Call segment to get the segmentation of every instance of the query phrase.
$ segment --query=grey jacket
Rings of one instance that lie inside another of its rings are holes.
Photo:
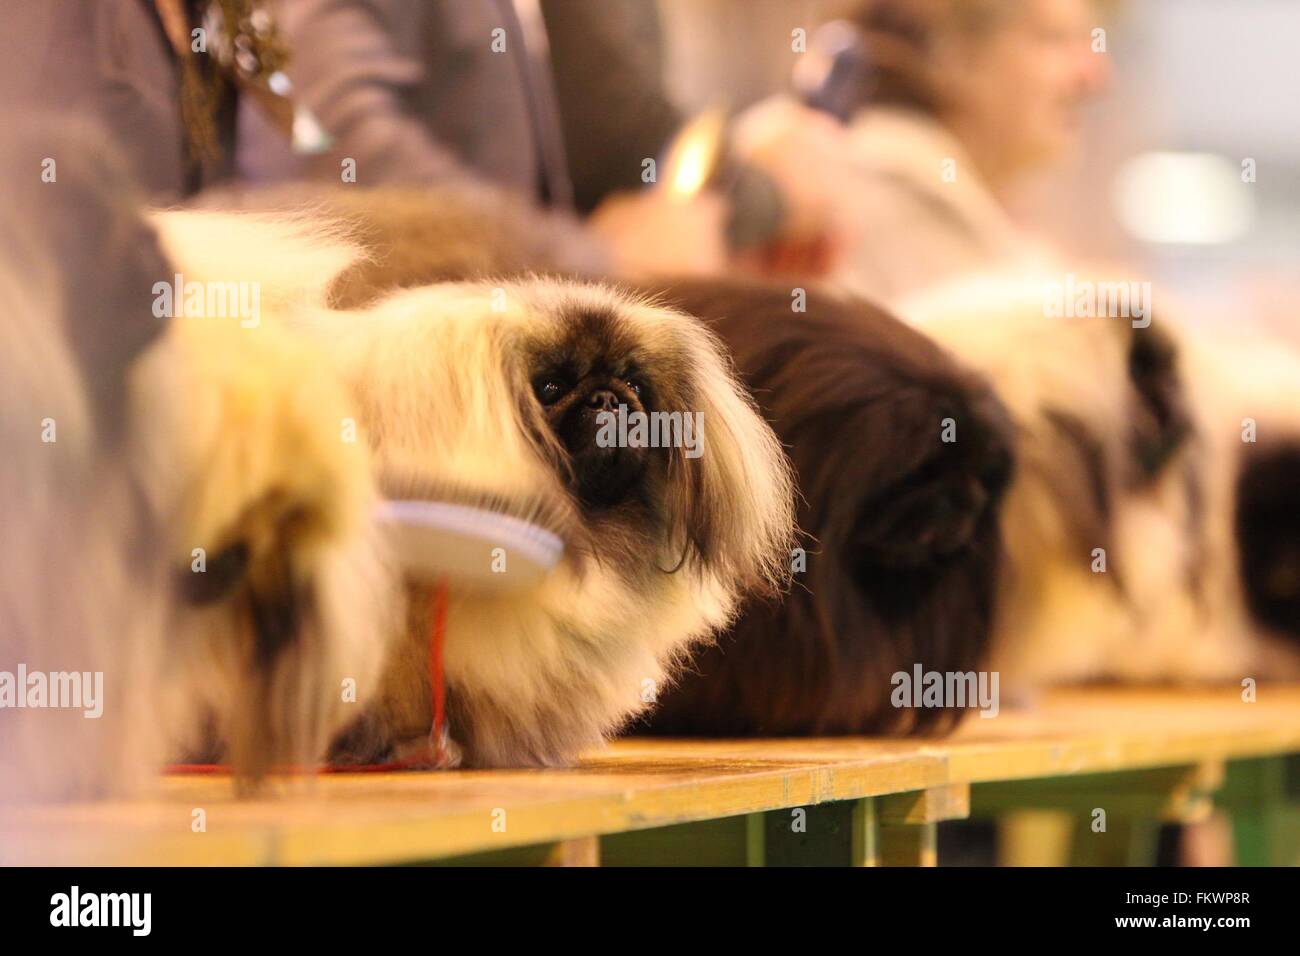
[[[279,0],[278,18],[293,55],[288,71],[301,98],[336,142],[329,156],[294,162],[279,135],[242,127],[241,169],[253,179],[284,179],[296,172],[337,181],[343,157],[356,159],[358,182],[432,182],[468,172],[564,206],[572,195],[580,209],[591,209],[609,191],[639,186],[642,159],[657,156],[681,120],[664,93],[658,11],[654,0],[540,0],[542,34],[524,30],[511,0]],[[496,29],[505,49],[492,49]]]
[[[157,201],[175,200],[232,174],[258,183],[304,176],[338,182],[343,158],[355,159],[358,183],[437,182],[468,175],[563,204],[572,189],[580,208],[589,209],[611,190],[638,186],[642,159],[657,155],[680,120],[663,93],[657,11],[654,0],[542,0],[541,9],[552,54],[550,73],[536,41],[529,57],[526,36],[511,0],[281,0],[274,6],[293,59],[288,69],[300,101],[312,110],[336,143],[327,155],[305,158],[293,155],[284,136],[253,105],[229,100],[217,122],[227,162],[205,177],[188,162],[179,108],[179,68],[152,0],[14,0],[6,5],[0,40],[0,104],[91,117],[114,133],[135,174]],[[505,51],[493,52],[494,29],[504,30]]]
[[[276,16],[292,54],[288,70],[298,99],[311,110],[335,143],[329,154],[304,159],[292,156],[283,137],[246,113],[241,122],[240,169],[253,180],[281,180],[298,174],[339,182],[343,160],[354,159],[358,184],[438,181],[469,172],[532,196],[542,184],[542,157],[528,96],[528,67],[520,25],[508,0],[280,0]],[[499,29],[505,52],[493,53],[494,30]],[[548,120],[558,137],[553,110]]]
[[[111,132],[126,155],[132,173],[158,201],[176,199],[202,186],[199,171],[187,163],[185,138],[179,110],[179,78],[175,57],[152,2],[148,0],[19,0],[5,4],[0,41],[0,110],[42,111],[64,117],[87,118]],[[233,137],[233,100],[218,121],[218,131],[228,143]]]

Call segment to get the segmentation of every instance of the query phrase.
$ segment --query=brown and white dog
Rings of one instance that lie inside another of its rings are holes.
[[[1011,689],[1090,680],[1164,681],[1227,681],[1288,672],[1291,653],[1265,637],[1267,617],[1289,619],[1285,594],[1265,603],[1256,588],[1267,580],[1281,583],[1255,564],[1284,569],[1297,548],[1294,523],[1282,517],[1291,495],[1278,480],[1294,473],[1278,415],[1295,403],[1275,390],[1285,375],[1268,375],[1274,395],[1245,398],[1242,391],[1271,363],[1245,359],[1230,367],[1159,312],[1135,321],[1120,315],[1055,316],[1045,305],[1053,276],[993,274],[962,280],[899,304],[902,313],[992,380],[1015,420],[1020,466],[1002,521],[1008,559],[1002,578],[993,664]],[[1242,446],[1242,420],[1253,408],[1261,420],[1272,418],[1269,445]]]

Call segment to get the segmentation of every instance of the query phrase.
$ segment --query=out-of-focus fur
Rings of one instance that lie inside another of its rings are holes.
[[[238,211],[281,220],[301,220],[304,215],[319,223],[330,222],[354,250],[348,266],[339,273],[329,292],[338,308],[353,308],[370,304],[395,289],[532,272],[588,277],[604,271],[608,264],[605,250],[570,217],[535,209],[518,197],[468,181],[427,187],[296,184],[268,188],[226,189],[205,194],[201,207],[222,212]]]
[[[1220,584],[1242,619],[1242,632],[1252,635],[1251,660],[1262,676],[1300,677],[1300,355],[1283,343],[1244,332],[1230,338],[1223,335],[1187,336],[1184,349],[1199,430],[1207,452],[1207,495],[1215,545],[1234,557],[1222,563]]]
[[[164,761],[195,750],[229,758],[240,781],[254,780],[275,763],[318,760],[328,733],[344,718],[343,678],[365,685],[377,668],[383,632],[384,579],[367,520],[372,493],[365,449],[342,442],[343,389],[326,360],[274,325],[274,313],[289,300],[317,300],[329,275],[306,270],[266,289],[263,325],[243,330],[235,317],[168,319],[154,315],[155,282],[271,279],[268,275],[222,275],[214,260],[194,256],[146,223],[111,149],[92,130],[37,125],[11,138],[4,159],[25,170],[47,154],[58,159],[58,180],[32,187],[29,173],[14,173],[0,207],[5,224],[0,286],[8,316],[3,354],[4,554],[0,606],[0,669],[103,673],[104,716],[88,720],[80,710],[0,709],[0,798],[26,800],[86,797],[144,790]],[[47,418],[54,422],[56,441],[41,441]]]
[[[467,766],[564,765],[645,709],[693,642],[728,624],[743,593],[773,588],[784,579],[792,535],[793,491],[787,463],[771,430],[762,423],[715,339],[694,319],[602,286],[539,280],[502,283],[441,285],[401,292],[357,313],[315,309],[303,314],[302,326],[330,348],[354,388],[358,418],[372,446],[383,489],[394,496],[426,495],[489,507],[538,522],[568,542],[562,564],[533,590],[501,597],[451,592],[445,655],[450,730]],[[413,587],[406,638],[388,666],[381,696],[336,744],[337,759],[368,762],[409,753],[430,731],[428,593]],[[704,454],[692,460],[677,448],[646,449],[638,461],[595,452],[593,425],[582,410],[602,396],[645,411],[702,413]],[[560,382],[561,397],[544,405],[538,390],[548,381]]]
[[[1003,523],[1008,559],[1001,589],[993,664],[1010,688],[1095,679],[1156,680],[1236,680],[1254,674],[1260,653],[1241,599],[1232,521],[1235,493],[1220,466],[1224,459],[1223,437],[1207,434],[1201,393],[1207,386],[1189,369],[1181,334],[1166,327],[1158,313],[1148,328],[1135,328],[1127,317],[1051,318],[1045,313],[1043,278],[987,276],[957,283],[901,304],[901,311],[957,354],[990,376],[1017,423],[1020,469],[1008,497]],[[1098,548],[1104,550],[1105,570],[1100,569]]]
[[[986,659],[1000,555],[997,513],[1012,467],[1010,420],[986,383],[960,368],[928,339],[872,305],[810,291],[806,313],[793,313],[789,289],[703,280],[663,288],[664,301],[704,318],[731,349],[740,372],[795,464],[803,499],[798,514],[807,568],[783,602],[750,602],[735,625],[716,645],[703,649],[649,719],[652,731],[669,734],[848,734],[921,731],[952,723],[962,710],[893,708],[891,675],[900,671],[971,672]],[[942,440],[948,419],[955,428],[955,442]]]
[[[186,214],[164,213],[152,217],[163,246],[186,282],[251,282],[261,289],[261,317],[256,327],[242,327],[238,317],[190,317],[173,320],[172,331],[138,374],[161,391],[144,398],[158,427],[172,437],[168,448],[188,466],[174,471],[154,462],[155,497],[168,505],[186,643],[172,649],[182,666],[206,678],[185,682],[188,701],[204,719],[187,750],[228,760],[241,775],[254,778],[277,764],[310,765],[323,757],[328,739],[357,706],[345,701],[345,681],[355,684],[359,696],[374,685],[397,604],[389,567],[370,517],[376,499],[365,446],[351,439],[345,387],[325,355],[281,326],[286,314],[321,303],[329,283],[349,261],[340,249],[311,247],[294,224],[245,230],[237,217],[210,218],[199,228]],[[192,554],[201,547],[208,565],[202,576],[193,573]]]

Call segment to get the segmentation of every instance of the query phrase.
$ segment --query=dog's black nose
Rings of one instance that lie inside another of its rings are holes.
[[[587,406],[598,411],[617,411],[619,403],[618,397],[610,390],[606,389],[598,389],[591,394],[587,400]]]

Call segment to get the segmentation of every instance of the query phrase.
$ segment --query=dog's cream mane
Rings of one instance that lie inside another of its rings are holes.
[[[350,406],[381,483],[415,480],[442,489],[469,489],[486,499],[544,502],[546,515],[581,538],[581,520],[551,464],[539,457],[521,417],[521,401],[533,399],[520,365],[523,340],[563,332],[558,317],[567,309],[612,314],[664,361],[689,363],[705,428],[701,480],[728,531],[718,554],[667,573],[679,561],[686,542],[664,539],[657,552],[635,556],[641,570],[605,566],[600,559],[601,542],[571,550],[559,569],[531,593],[504,598],[455,595],[450,611],[445,671],[464,718],[474,730],[470,758],[489,765],[565,762],[647,706],[691,643],[727,624],[744,589],[782,580],[789,551],[793,500],[792,481],[780,447],[735,379],[723,351],[699,322],[601,285],[540,279],[445,284],[397,292],[360,311],[331,309],[329,286],[359,255],[341,227],[312,218],[188,212],[157,216],[165,247],[187,268],[186,279],[263,282],[263,301],[277,303],[275,321],[322,348],[352,387]],[[391,723],[427,730],[428,698],[422,608],[414,607],[411,640],[392,659],[383,703]]]
[[[537,455],[520,421],[520,391],[531,401],[529,382],[516,367],[522,339],[544,333],[566,309],[617,313],[651,350],[691,350],[680,359],[693,363],[705,425],[703,466],[713,470],[707,480],[727,482],[746,517],[744,542],[729,541],[722,564],[635,576],[602,565],[599,558],[572,553],[541,587],[527,595],[497,599],[462,597],[452,602],[446,664],[450,686],[460,689],[471,722],[502,727],[475,740],[472,760],[493,765],[567,760],[645,708],[690,644],[728,623],[745,582],[779,579],[788,547],[792,490],[780,449],[738,387],[710,335],[688,317],[651,306],[604,286],[541,280],[455,284],[399,292],[358,315],[317,310],[304,320],[332,350],[354,386],[360,420],[368,430],[380,471],[420,475],[436,485],[471,487],[487,496],[524,501],[542,494],[571,530],[581,522],[552,467]],[[639,557],[645,569],[672,567],[684,543],[664,540],[658,553]]]
[[[177,263],[185,281],[246,282],[259,284],[263,304],[275,309],[300,308],[325,304],[331,286],[343,272],[367,255],[342,225],[309,213],[279,214],[166,209],[154,211],[149,218],[157,231],[164,251]]]

